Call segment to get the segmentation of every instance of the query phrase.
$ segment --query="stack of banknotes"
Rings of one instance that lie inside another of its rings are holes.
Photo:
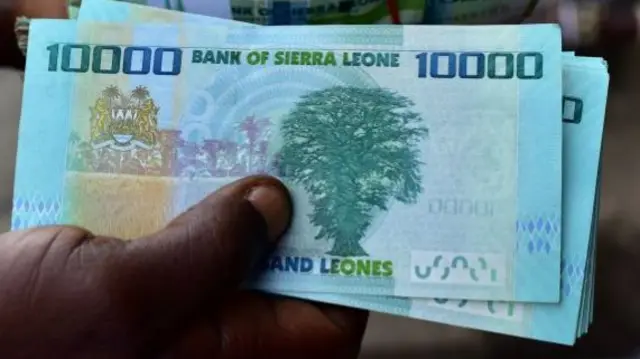
[[[293,224],[279,249],[262,265],[262,276],[248,286],[273,293],[569,345],[586,332],[592,320],[600,157],[608,84],[608,67],[602,59],[581,57],[562,52],[561,31],[556,25],[444,26],[344,25],[269,27],[109,0],[84,0],[76,20],[33,20],[30,27],[12,220],[13,229],[58,223],[86,226],[96,233],[132,239],[159,229],[172,218],[219,187],[247,175],[264,173],[279,177],[291,191],[295,209]]]

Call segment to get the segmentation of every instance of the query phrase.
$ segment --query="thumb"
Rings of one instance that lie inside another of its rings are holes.
[[[169,314],[182,318],[191,311],[210,306],[224,297],[227,291],[235,288],[244,280],[260,258],[276,245],[279,238],[288,228],[292,211],[291,200],[285,187],[276,179],[264,176],[254,176],[238,181],[220,189],[175,219],[164,229],[150,236],[129,242],[126,248],[110,270],[110,282],[119,288],[110,292],[127,296],[119,299],[138,316],[146,314],[150,317],[140,319],[148,320],[152,317],[159,317],[166,321]]]

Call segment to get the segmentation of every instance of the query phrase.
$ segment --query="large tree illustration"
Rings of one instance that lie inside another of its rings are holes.
[[[375,209],[386,211],[390,202],[394,199],[403,203],[413,203],[422,190],[418,144],[427,133],[420,115],[412,110],[413,104],[409,99],[386,89],[336,86],[304,95],[289,114],[283,120],[281,127],[283,142],[280,159],[285,178],[304,187],[309,195],[313,210],[310,216],[311,223],[320,229],[315,239],[333,240],[333,247],[327,254],[338,256],[368,256],[360,243],[372,222]]]

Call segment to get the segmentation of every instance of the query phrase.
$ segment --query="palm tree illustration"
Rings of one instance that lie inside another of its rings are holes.
[[[248,150],[249,154],[248,165],[248,172],[252,174],[253,168],[253,163],[255,154],[256,146],[257,141],[260,136],[262,132],[263,128],[269,124],[269,119],[263,119],[257,120],[255,116],[249,116],[241,123],[240,128],[246,136],[248,141]]]
[[[150,93],[147,87],[143,86],[137,86],[132,92],[132,93],[131,97],[135,100],[136,100],[138,105],[141,105],[143,101],[150,97]]]
[[[121,97],[121,95],[120,91],[117,86],[113,85],[111,85],[104,89],[102,93],[103,97],[105,97],[108,101],[110,107],[112,107],[115,100]]]

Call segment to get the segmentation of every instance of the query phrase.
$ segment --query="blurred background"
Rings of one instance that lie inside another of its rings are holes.
[[[604,141],[602,176],[602,190],[599,231],[595,313],[594,322],[588,334],[577,342],[575,347],[569,348],[373,313],[363,345],[362,359],[385,358],[545,358],[640,358],[640,36],[640,2],[632,0],[574,0],[570,1],[502,0],[436,0],[442,3],[467,3],[480,11],[499,4],[505,12],[487,11],[476,17],[459,15],[433,18],[437,22],[474,23],[554,22],[561,23],[566,50],[576,50],[579,55],[603,56],[608,60],[611,77]],[[0,0],[0,173],[0,231],[9,230],[17,129],[20,115],[23,59],[18,49],[13,27],[16,15],[29,15],[33,17],[60,17],[60,7],[52,6],[54,0],[30,0],[16,1]],[[411,15],[400,12],[396,17],[391,12],[379,22],[421,22]]]

